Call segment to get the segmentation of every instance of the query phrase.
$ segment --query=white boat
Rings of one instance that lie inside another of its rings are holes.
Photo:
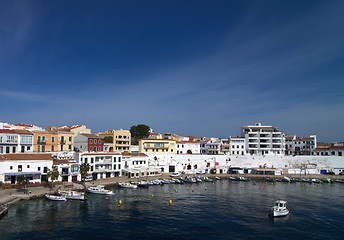
[[[124,188],[137,189],[137,185],[132,184],[128,182],[119,182],[118,185],[119,187]]]
[[[104,186],[100,185],[99,185],[95,187],[90,187],[86,189],[87,192],[96,194],[109,195],[113,195],[113,192],[109,190],[104,189]]]
[[[62,196],[50,195],[47,194],[45,195],[46,199],[54,201],[66,201],[66,197]]]
[[[273,207],[270,209],[270,213],[269,213],[271,217],[280,217],[285,216],[289,214],[289,210],[286,206],[286,204],[287,202],[283,200],[276,200]]]
[[[180,179],[184,182],[189,183],[196,183],[197,182],[194,178],[190,177],[186,177],[188,176],[185,177]]]
[[[61,196],[65,197],[66,199],[77,200],[82,200],[82,201],[86,200],[85,195],[84,193],[75,191],[58,191],[58,194]]]
[[[288,177],[284,176],[282,179],[282,182],[291,182],[291,179]]]

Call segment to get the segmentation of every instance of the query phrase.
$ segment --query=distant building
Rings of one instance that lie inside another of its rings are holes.
[[[316,135],[311,135],[313,136],[307,137],[298,138],[295,136],[291,136],[287,135],[286,137],[285,135],[285,154],[288,155],[313,155],[313,151],[315,150],[317,146],[317,142]]]
[[[334,156],[343,157],[344,155],[344,143],[332,143],[328,144],[318,144],[317,149],[316,147],[312,155],[321,156]]]
[[[235,137],[230,137],[230,155],[245,155],[246,150],[245,149],[245,138]]]
[[[100,152],[104,151],[104,139],[95,134],[79,133],[81,134],[76,135],[74,139],[74,147],[75,151],[79,151],[86,152],[84,151],[92,152],[92,151],[96,152]]]
[[[67,182],[74,182],[81,181],[81,177],[79,171],[79,163],[78,165],[75,161],[65,160],[60,160],[58,161],[54,161],[54,166],[56,166],[59,173],[58,181]]]
[[[4,129],[0,129],[0,153],[19,153],[32,152],[33,150],[33,135],[34,134],[29,131],[25,130],[14,129],[16,130]]]
[[[0,182],[14,184],[18,182],[18,176],[26,177],[31,183],[38,182],[47,181],[47,177],[46,175],[49,169],[52,169],[53,163],[53,159],[51,154],[20,153],[16,154],[4,154],[0,155]]]
[[[265,126],[261,125],[261,123],[257,123],[256,125],[251,125],[242,127],[241,136],[245,138],[245,148],[247,154],[256,155],[271,155],[269,154],[277,155],[281,155],[285,153],[285,135],[283,132],[279,131],[277,127]]]
[[[139,142],[139,152],[142,153],[149,153],[168,154],[175,154],[176,152],[176,142],[175,140],[167,139],[140,139]]]
[[[99,179],[117,177],[121,175],[122,165],[122,155],[119,153],[102,153],[98,152],[90,153],[76,152],[74,156],[75,156],[76,163],[80,164],[84,163],[88,163],[90,165],[90,169],[89,174],[92,175],[92,176],[94,180]]]
[[[98,134],[100,137],[106,139],[104,138],[108,137],[112,138],[112,142],[113,146],[108,148],[108,151],[111,152],[130,152],[131,150],[131,135],[130,131],[124,130],[108,130],[110,131],[100,132]],[[105,143],[109,143],[106,141],[105,139]]]
[[[161,173],[161,169],[155,167],[149,166],[149,158],[146,154],[142,153],[122,153],[122,163],[123,161],[122,175],[130,178],[134,178],[151,176],[160,175]]]
[[[79,133],[86,133],[91,134],[91,129],[87,129],[85,125],[74,125],[70,126],[65,125],[58,127],[52,126],[46,127],[46,130],[51,132],[60,131],[70,132],[76,135]]]
[[[178,141],[180,142],[176,142],[176,148],[177,154],[200,154],[200,142],[192,141]]]

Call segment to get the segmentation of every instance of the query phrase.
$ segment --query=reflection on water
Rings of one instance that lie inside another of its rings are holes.
[[[223,180],[212,183],[203,183],[183,185],[173,185],[153,186],[141,189],[124,189],[114,188],[115,196],[105,196],[88,194],[86,202],[78,201],[56,202],[49,201],[43,198],[24,202],[10,208],[8,215],[0,221],[0,227],[1,239],[35,239],[39,238],[52,239],[91,239],[153,239],[157,238],[170,239],[212,239],[216,238],[221,239],[276,239],[276,235],[281,239],[317,239],[321,238],[342,239],[343,232],[341,225],[344,214],[341,210],[344,185],[338,184],[294,184],[280,183],[274,184],[262,182],[255,185],[251,182],[234,182]],[[291,213],[286,217],[274,219],[268,217],[268,213],[275,199],[286,199]],[[172,206],[168,203],[172,199]],[[118,205],[120,199],[122,204]]]

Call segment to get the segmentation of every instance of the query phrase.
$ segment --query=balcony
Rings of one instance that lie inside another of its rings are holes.
[[[46,141],[44,140],[39,140],[38,139],[37,144],[43,145],[46,145]]]

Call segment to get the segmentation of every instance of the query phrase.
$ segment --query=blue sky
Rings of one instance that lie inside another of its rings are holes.
[[[318,140],[326,142],[343,141],[344,97],[344,27],[344,1],[200,1],[144,1],[140,0],[124,1],[54,1],[2,0],[0,7],[0,122],[35,124],[39,126],[85,124],[95,132],[111,129],[129,129],[132,125],[147,124],[158,132],[169,132],[187,135],[228,137],[240,135],[240,127],[258,122],[279,127],[284,132],[301,136],[317,134]]]

